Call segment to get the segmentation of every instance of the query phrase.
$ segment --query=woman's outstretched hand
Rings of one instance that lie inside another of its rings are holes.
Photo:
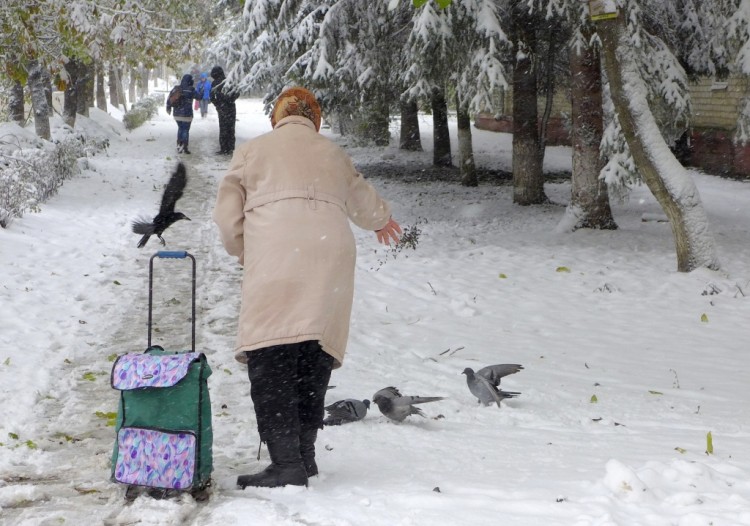
[[[374,231],[376,232],[378,242],[386,245],[390,245],[391,239],[397,244],[400,240],[399,235],[403,232],[399,224],[391,218],[385,226],[382,229]]]

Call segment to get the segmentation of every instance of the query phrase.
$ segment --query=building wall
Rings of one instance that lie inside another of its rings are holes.
[[[688,165],[705,170],[710,173],[750,179],[750,145],[739,145],[734,143],[734,136],[741,104],[745,96],[750,96],[750,80],[738,77],[731,77],[724,81],[716,81],[710,78],[703,78],[689,84],[693,111],[690,128],[687,133],[687,148],[681,158]],[[552,115],[548,127],[548,145],[570,145],[569,120],[571,111],[568,92],[565,90],[555,95]],[[512,133],[512,99],[510,90],[502,95],[505,110],[498,114],[480,113],[475,116],[475,126],[480,129]],[[544,107],[545,100],[540,98],[538,102],[540,117]]]
[[[724,81],[718,81],[708,78],[703,78],[689,84],[689,88],[693,109],[693,113],[691,117],[691,126],[695,128],[723,130],[733,132],[736,126],[740,103],[748,92],[748,83],[747,79],[736,77],[731,77]]]

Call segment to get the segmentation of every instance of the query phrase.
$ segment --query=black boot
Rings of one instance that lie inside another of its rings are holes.
[[[298,436],[289,436],[266,441],[272,462],[265,470],[255,474],[238,476],[237,485],[242,489],[248,486],[263,487],[279,487],[288,485],[307,486],[307,476],[300,452],[300,442]]]
[[[309,429],[301,432],[300,437],[300,452],[308,478],[318,475],[318,468],[315,459],[315,443],[317,436],[318,429]]]

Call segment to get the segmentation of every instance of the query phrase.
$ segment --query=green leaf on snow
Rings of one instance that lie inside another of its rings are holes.
[[[590,403],[597,403],[598,401],[598,399],[596,395],[592,395],[590,401]]]
[[[556,272],[561,273],[569,273],[571,272],[569,268],[564,266],[561,266],[556,268]]]
[[[706,440],[706,454],[712,455],[714,452],[712,437],[712,434],[710,431],[707,433]]]
[[[94,413],[98,418],[106,419],[106,426],[111,427],[115,426],[117,417],[117,412],[106,412],[98,411]]]

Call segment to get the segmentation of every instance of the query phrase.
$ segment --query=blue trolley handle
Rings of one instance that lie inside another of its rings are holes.
[[[151,256],[149,263],[149,285],[148,308],[148,348],[151,348],[152,336],[152,316],[153,294],[153,262],[155,258],[166,259],[181,259],[190,258],[192,261],[192,305],[191,328],[191,337],[192,351],[195,352],[196,294],[196,264],[195,259],[191,254],[186,251],[160,251]]]

